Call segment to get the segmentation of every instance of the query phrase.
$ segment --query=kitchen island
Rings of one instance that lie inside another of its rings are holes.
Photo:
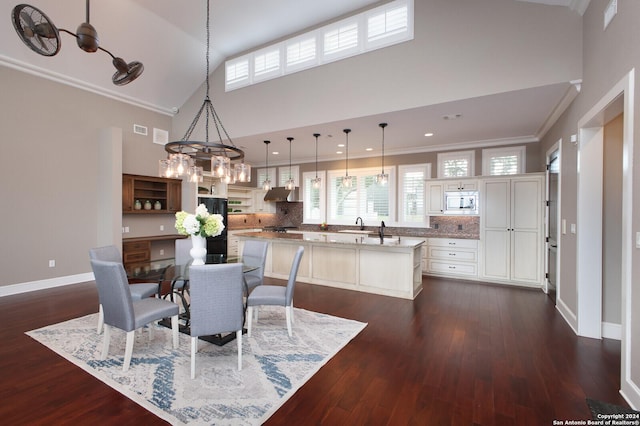
[[[297,276],[297,281],[408,299],[414,299],[422,289],[421,249],[424,239],[403,237],[385,238],[382,244],[380,238],[361,235],[317,232],[287,233],[259,232],[236,233],[239,239],[241,252],[244,241],[252,238],[269,242],[269,247],[265,269],[265,276],[283,279],[288,278],[292,260],[298,246],[303,246],[305,251]]]

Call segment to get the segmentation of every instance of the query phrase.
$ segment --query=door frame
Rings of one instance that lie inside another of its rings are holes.
[[[546,174],[545,197],[546,203],[545,210],[545,258],[544,256],[545,277],[543,289],[546,295],[549,289],[548,284],[548,275],[549,269],[548,260],[549,242],[547,238],[549,226],[549,208],[548,204],[549,198],[549,170],[548,166],[550,162],[551,154],[557,151],[560,168],[558,175],[556,218],[558,222],[562,216],[561,211],[562,165],[561,167],[562,155],[562,139],[560,139],[546,151],[546,163],[547,167]],[[561,263],[561,228],[559,225],[556,230],[556,242],[557,246],[556,255],[556,301],[560,299]]]

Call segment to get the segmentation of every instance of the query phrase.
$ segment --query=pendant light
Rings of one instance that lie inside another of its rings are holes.
[[[264,142],[265,146],[266,156],[266,176],[264,181],[262,185],[263,190],[267,191],[271,189],[271,182],[269,178],[268,156],[268,147],[270,143],[270,141],[266,140]]]
[[[350,188],[352,185],[352,177],[348,175],[348,136],[351,131],[351,129],[344,129],[343,132],[345,133],[346,137],[346,152],[345,171],[345,175],[342,179],[342,186],[345,188]]]
[[[289,178],[286,182],[285,184],[285,188],[289,190],[294,190],[295,186],[295,181],[294,181],[292,173],[291,158],[292,157],[291,153],[292,141],[295,139],[292,137],[286,137],[289,142]]]
[[[376,183],[380,185],[386,185],[388,181],[389,175],[385,173],[384,168],[384,130],[387,125],[387,123],[380,123],[379,126],[382,130],[382,155],[381,159],[382,163],[381,168],[381,173],[377,175],[376,176]]]
[[[313,135],[315,138],[315,178],[311,181],[313,188],[318,189],[320,188],[321,184],[321,178],[318,177],[318,137],[321,135],[318,133],[314,133]]]

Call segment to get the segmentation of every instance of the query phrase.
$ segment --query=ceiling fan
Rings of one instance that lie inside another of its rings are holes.
[[[90,23],[90,0],[86,0],[86,22],[79,25],[75,33],[62,28],[58,29],[44,12],[33,6],[26,4],[20,4],[14,7],[12,14],[13,25],[21,40],[33,51],[44,56],[54,56],[59,52],[61,44],[60,30],[75,37],[79,47],[86,52],[92,53],[98,50],[105,52],[111,56],[113,64],[117,71],[112,77],[112,82],[119,86],[128,84],[141,75],[144,69],[143,63],[136,61],[128,63],[123,59],[115,56],[109,51],[99,46],[98,33]]]

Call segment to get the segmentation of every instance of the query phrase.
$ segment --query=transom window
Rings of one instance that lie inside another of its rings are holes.
[[[475,165],[475,151],[460,151],[458,152],[442,153],[438,155],[438,169],[437,173],[439,178],[456,177],[469,177],[475,175],[474,165]]]
[[[525,146],[520,146],[516,147],[496,148],[487,149],[483,149],[482,153],[483,169],[483,175],[508,175],[525,173],[526,154],[526,150]]]
[[[414,0],[397,0],[317,29],[230,60],[225,62],[225,90],[228,91],[305,69],[413,39],[413,20]]]

